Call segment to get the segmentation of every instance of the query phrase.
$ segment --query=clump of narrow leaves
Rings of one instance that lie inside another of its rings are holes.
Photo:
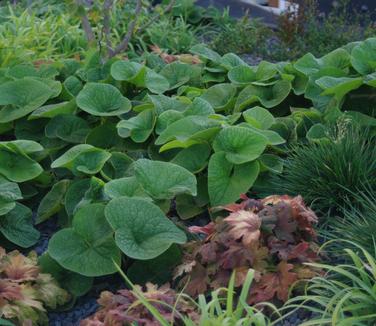
[[[67,302],[69,298],[68,292],[60,288],[50,274],[41,273],[37,264],[37,258],[36,254],[32,252],[26,257],[17,251],[13,251],[7,254],[4,249],[0,246],[0,316],[18,324],[25,325],[47,325],[48,321],[46,313],[46,307],[53,309]]]
[[[121,325],[130,325],[134,323],[138,325],[159,326],[160,324],[154,317],[150,311],[139,298],[141,296],[151,304],[156,309],[166,322],[176,325],[182,322],[181,317],[183,315],[188,317],[192,320],[198,320],[198,316],[192,303],[179,296],[168,284],[159,287],[148,282],[145,287],[135,286],[133,290],[122,289],[115,294],[108,291],[102,292],[98,302],[101,307],[95,314],[86,319],[81,322],[81,326]]]
[[[243,286],[247,271],[251,268],[255,270],[255,281],[250,291],[248,302],[255,303],[274,300],[279,301],[287,301],[290,286],[299,280],[309,279],[317,273],[303,263],[312,262],[318,259],[317,253],[316,236],[313,226],[317,221],[317,217],[312,210],[306,207],[301,197],[277,196],[271,196],[261,200],[250,199],[244,196],[242,202],[222,207],[231,213],[225,218],[220,218],[203,227],[191,227],[190,232],[202,234],[206,236],[203,240],[192,241],[185,245],[185,254],[183,263],[175,269],[175,278],[179,279],[179,284],[188,294],[195,296],[209,290],[225,286],[228,282],[233,271],[236,271],[236,287]]]

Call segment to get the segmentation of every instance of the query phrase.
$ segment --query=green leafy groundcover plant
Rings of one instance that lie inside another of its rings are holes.
[[[297,140],[316,141],[323,137],[317,125],[344,115],[372,128],[375,123],[371,116],[374,103],[376,39],[369,39],[337,50],[321,58],[308,54],[293,63],[272,64],[264,61],[256,67],[247,66],[235,53],[221,56],[202,45],[196,45],[190,50],[191,55],[166,57],[163,52],[147,54],[133,61],[114,58],[103,63],[100,53],[90,51],[83,62],[71,59],[36,66],[26,63],[1,69],[0,74],[0,233],[17,246],[29,247],[36,243],[39,235],[32,223],[32,210],[37,212],[36,223],[41,223],[56,215],[62,228],[51,239],[43,268],[55,272],[57,278],[81,276],[89,285],[93,277],[114,273],[123,255],[127,256],[126,262],[130,265],[136,260],[150,263],[175,246],[186,241],[185,231],[174,224],[166,215],[187,219],[201,214],[209,206],[225,205],[233,202],[256,185],[260,186],[270,174],[282,172],[283,166],[280,155],[285,153],[285,146]],[[62,275],[54,263],[70,272],[68,276]]]

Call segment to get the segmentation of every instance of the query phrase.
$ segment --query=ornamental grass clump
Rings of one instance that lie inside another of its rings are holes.
[[[4,249],[0,246],[0,319],[5,318],[19,325],[47,325],[48,321],[46,312],[46,308],[54,309],[68,301],[70,297],[66,291],[60,288],[50,274],[41,273],[37,264],[37,255],[32,251],[27,257],[16,251],[6,253]]]
[[[255,200],[244,197],[240,204],[232,204],[223,208],[232,213],[225,218],[220,218],[203,227],[190,227],[191,232],[206,235],[205,239],[189,242],[185,247],[185,253],[182,264],[176,268],[175,277],[184,291],[193,296],[227,285],[232,273],[236,272],[235,287],[243,286],[249,268],[255,269],[255,282],[250,291],[247,299],[250,304],[266,301],[287,301],[290,286],[299,280],[308,279],[314,276],[316,272],[302,263],[312,262],[318,259],[315,241],[316,237],[313,225],[317,222],[317,218],[313,211],[306,207],[301,197],[271,196],[261,200]]]
[[[343,241],[342,244],[348,247],[342,251],[348,259],[348,263],[338,265],[326,264],[310,264],[310,266],[324,270],[326,275],[315,277],[306,284],[306,290],[304,295],[292,298],[287,302],[286,309],[291,311],[292,308],[303,309],[314,313],[310,320],[300,325],[302,326],[315,325],[352,325],[373,326],[376,322],[376,261],[374,256],[362,247],[348,241]]]
[[[317,143],[294,147],[286,160],[283,174],[276,177],[275,186],[280,189],[280,193],[299,194],[317,211],[324,215],[334,214],[350,205],[356,205],[358,201],[356,197],[364,183],[369,183],[372,191],[376,191],[376,157],[375,136],[368,131],[350,124],[342,123],[335,126],[326,139]]]

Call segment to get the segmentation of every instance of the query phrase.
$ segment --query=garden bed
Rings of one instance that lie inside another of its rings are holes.
[[[168,2],[158,7],[148,6],[138,0],[121,5],[109,0],[99,3],[77,2],[72,8],[53,1],[35,3],[26,10],[25,3],[1,7],[0,139],[0,325],[186,325],[323,325],[349,323],[370,326],[376,322],[375,265],[374,231],[376,211],[376,130],[376,40],[372,22],[360,25],[336,11],[325,20],[316,17],[314,8],[308,6],[293,15],[282,16],[277,31],[246,17],[236,21],[225,12],[200,8],[187,1]],[[346,32],[342,35],[329,35],[338,25]]]

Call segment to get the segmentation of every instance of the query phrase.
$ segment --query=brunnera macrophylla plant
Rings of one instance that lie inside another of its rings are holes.
[[[204,235],[205,239],[191,241],[184,246],[183,263],[176,268],[175,277],[184,291],[193,296],[224,286],[228,283],[232,273],[236,271],[235,286],[242,287],[249,268],[255,269],[255,281],[250,291],[248,298],[249,303],[255,303],[275,300],[285,302],[288,298],[290,287],[299,280],[309,279],[316,275],[316,271],[303,264],[318,260],[318,247],[315,242],[316,236],[313,226],[317,222],[317,218],[313,211],[306,207],[301,197],[275,196],[267,197],[261,200],[256,200],[243,196],[241,203],[228,205],[221,208],[231,213],[227,217],[218,219],[203,227],[194,226],[190,228],[191,232]]]
[[[253,68],[233,54],[220,55],[201,45],[193,46],[190,57],[176,56],[171,63],[163,54],[149,53],[138,59],[124,60],[114,57],[103,63],[99,53],[90,50],[83,60],[69,59],[54,63],[22,64],[1,69],[0,78],[0,234],[20,247],[30,247],[38,241],[39,233],[33,226],[32,211],[36,212],[35,223],[41,223],[56,215],[63,228],[52,237],[48,251],[50,259],[72,272],[88,277],[115,273],[113,261],[119,263],[122,254],[134,259],[147,260],[158,257],[174,244],[185,243],[186,235],[164,214],[169,213],[182,219],[194,218],[210,207],[229,204],[273,173],[281,173],[283,166],[280,154],[284,154],[286,144],[300,139],[313,141],[321,136],[317,124],[335,118],[344,110],[351,108],[355,113],[345,112],[352,118],[372,127],[371,109],[374,105],[375,72],[375,38],[334,51],[319,59],[309,54],[295,62],[276,64],[264,62]],[[126,218],[120,218],[118,206],[124,208]],[[83,265],[77,257],[85,259]],[[93,227],[91,217],[97,222]]]
[[[0,246],[0,318],[2,317],[21,325],[47,325],[48,321],[46,311],[47,308],[54,309],[61,305],[65,304],[70,298],[69,293],[60,288],[57,283],[50,274],[41,273],[37,261],[37,257],[35,253],[30,253],[27,257],[16,251],[6,253],[4,249]]]

